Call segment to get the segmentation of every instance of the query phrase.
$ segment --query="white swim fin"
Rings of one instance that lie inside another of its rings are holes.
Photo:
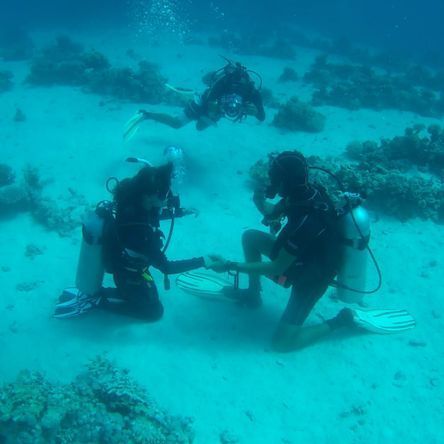
[[[146,119],[145,113],[139,110],[136,114],[129,119],[125,126],[123,137],[124,141],[128,141],[135,136],[139,128],[140,123]]]
[[[354,323],[358,326],[369,331],[380,334],[390,334],[402,332],[413,328],[416,326],[416,322],[410,313],[403,309],[398,310],[394,309],[374,309],[368,310],[352,309]]]
[[[188,271],[177,276],[176,281],[176,286],[185,292],[205,299],[218,300],[227,300],[227,297],[224,293],[224,288],[228,287],[232,288],[234,283],[214,272],[196,271]]]

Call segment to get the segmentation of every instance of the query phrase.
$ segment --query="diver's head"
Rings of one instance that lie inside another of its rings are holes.
[[[270,183],[266,191],[266,197],[273,198],[277,195],[284,198],[289,197],[294,197],[300,200],[304,199],[309,189],[308,176],[308,166],[305,158],[299,151],[284,151],[272,159],[268,171]]]
[[[224,68],[223,67],[224,74],[239,79],[247,74],[248,76],[247,69],[247,68],[240,63],[238,62],[228,61],[228,62]]]
[[[171,179],[173,168],[173,163],[168,163],[159,167],[145,166],[132,178],[121,181],[116,187],[114,191],[114,199],[118,205],[125,206],[130,205],[143,208],[147,210],[154,208],[160,208],[164,206],[170,194]]]
[[[165,205],[170,193],[171,181],[173,168],[173,164],[170,162],[159,167],[150,167],[148,166],[141,169],[134,178],[136,185],[142,197],[142,201],[144,209],[156,208],[160,208]]]
[[[234,93],[232,94],[228,94],[221,97],[220,102],[222,111],[225,116],[226,117],[232,120],[236,120],[242,117],[244,111],[243,106],[243,98],[239,95]]]

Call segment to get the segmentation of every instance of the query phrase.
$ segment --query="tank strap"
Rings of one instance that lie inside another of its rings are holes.
[[[362,250],[366,249],[369,243],[370,238],[370,234],[362,238],[356,239],[352,239],[342,238],[341,241],[342,244],[358,250]]]

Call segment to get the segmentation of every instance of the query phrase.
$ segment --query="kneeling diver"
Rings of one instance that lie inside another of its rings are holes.
[[[369,230],[366,213],[359,205],[338,213],[325,189],[309,181],[308,166],[305,157],[297,151],[285,151],[273,158],[268,171],[270,184],[266,190],[256,190],[253,201],[264,216],[264,223],[269,226],[277,223],[277,236],[258,230],[248,230],[243,235],[242,240],[245,262],[218,261],[209,267],[215,271],[229,271],[249,274],[249,286],[245,289],[221,285],[221,291],[224,296],[250,308],[258,307],[262,304],[260,277],[267,276],[287,288],[291,286],[291,295],[272,339],[272,345],[275,351],[287,352],[307,346],[336,330],[343,327],[361,326],[369,330],[385,334],[407,330],[415,326],[415,321],[406,310],[375,310],[366,312],[344,307],[335,317],[317,325],[303,326],[306,319],[317,302],[333,282],[342,290],[341,299],[345,301],[350,296],[345,292],[356,291],[351,285],[355,284],[354,270],[344,264],[344,247],[351,250],[351,261],[346,261],[351,268],[365,252],[369,238]],[[357,238],[347,237],[348,219],[352,220],[353,228],[349,235],[357,233]],[[274,198],[278,195],[282,198],[278,203],[273,204],[265,199]],[[373,293],[380,288],[380,280],[376,289],[358,293]],[[198,294],[199,289],[189,288],[188,292]],[[362,213],[361,227],[355,219]],[[281,228],[280,222],[286,218],[286,224]],[[270,261],[261,261],[264,255]],[[201,294],[206,290],[202,287]]]
[[[149,269],[152,266],[163,272],[168,283],[168,275],[214,265],[213,259],[207,255],[185,260],[171,261],[167,259],[163,242],[164,236],[160,228],[160,220],[173,219],[195,212],[181,208],[178,196],[173,196],[170,189],[173,165],[169,163],[160,167],[144,166],[134,177],[125,179],[118,183],[113,190],[113,202],[101,202],[83,225],[83,240],[77,273],[76,288],[66,289],[62,294],[55,310],[55,317],[66,318],[76,316],[96,307],[147,321],[156,321],[162,317],[164,309],[159,297],[157,287]],[[103,275],[105,271],[112,274],[116,288],[102,288]]]

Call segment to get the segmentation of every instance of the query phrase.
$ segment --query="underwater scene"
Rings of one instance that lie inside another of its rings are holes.
[[[444,256],[444,3],[434,0],[320,0],[304,1],[236,0],[0,0],[0,444],[374,444],[444,443],[443,265]]]

